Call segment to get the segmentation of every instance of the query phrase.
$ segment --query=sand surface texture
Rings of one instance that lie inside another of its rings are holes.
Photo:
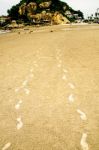
[[[88,26],[81,26],[61,26],[41,27],[36,29],[22,30],[20,32],[10,33],[4,35],[0,35],[0,150],[7,150],[5,149],[14,150],[99,150],[99,26],[90,25]]]

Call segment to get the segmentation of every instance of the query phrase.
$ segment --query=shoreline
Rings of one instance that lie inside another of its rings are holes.
[[[12,31],[8,30],[5,30],[1,29],[0,31],[0,35],[3,34],[10,33]]]
[[[25,33],[30,33],[34,32],[32,33],[39,32],[44,32],[48,31],[50,32],[57,31],[61,29],[61,30],[65,30],[66,29],[68,31],[72,30],[76,30],[79,29],[77,30],[84,29],[89,29],[93,28],[94,29],[98,29],[99,25],[98,24],[94,24],[80,23],[73,23],[71,24],[65,24],[55,25],[41,26],[26,26],[22,28],[15,28],[10,30],[6,30],[0,29],[0,36],[3,35],[8,35],[10,32],[10,34],[12,33],[16,33],[20,34]]]

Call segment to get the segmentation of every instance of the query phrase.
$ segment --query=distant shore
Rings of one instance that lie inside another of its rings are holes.
[[[89,27],[87,28],[92,27],[96,27],[94,28],[99,27],[99,25],[98,24],[94,24],[82,23],[69,23],[71,24],[66,24],[54,25],[40,26],[42,25],[34,26],[30,25],[22,27],[23,28],[12,28],[11,30],[9,29],[5,29],[5,30],[1,28],[0,31],[0,35],[8,33],[20,33],[18,34],[22,33],[20,34],[24,33],[28,33],[37,32],[50,30],[54,29],[55,30],[61,29],[59,28],[62,27],[65,29],[66,28],[68,30],[72,28],[74,29],[74,28],[78,29],[77,28],[82,26],[85,27]]]

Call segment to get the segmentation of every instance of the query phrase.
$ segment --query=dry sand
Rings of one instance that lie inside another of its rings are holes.
[[[57,26],[34,28],[36,29],[30,28],[23,31],[23,29],[14,33],[9,33],[4,35],[0,35],[0,150],[4,150],[8,149],[13,150],[99,150],[99,26],[92,25],[80,26],[65,25],[63,26]]]

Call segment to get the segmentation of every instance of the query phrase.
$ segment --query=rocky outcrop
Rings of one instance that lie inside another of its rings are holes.
[[[54,24],[62,24],[69,23],[69,20],[61,14],[59,12],[51,13],[41,12],[43,13],[32,14],[28,14],[28,18],[33,22],[35,23],[38,22],[36,23],[43,22],[48,22]]]
[[[55,12],[52,18],[53,25],[54,24],[63,24],[71,22],[68,20],[68,19],[58,12]]]
[[[43,9],[43,8],[46,9],[44,8],[49,8],[52,2],[50,1],[46,2],[43,2],[39,4],[39,7]]]
[[[11,24],[8,24],[6,27],[9,29],[20,28],[24,27],[24,24],[17,24],[15,20],[12,20]]]
[[[51,23],[52,18],[52,14],[51,13],[47,13],[41,12],[43,13],[39,13],[32,15],[34,14],[28,14],[28,18],[33,22],[35,23],[39,23],[46,22],[47,21]]]

